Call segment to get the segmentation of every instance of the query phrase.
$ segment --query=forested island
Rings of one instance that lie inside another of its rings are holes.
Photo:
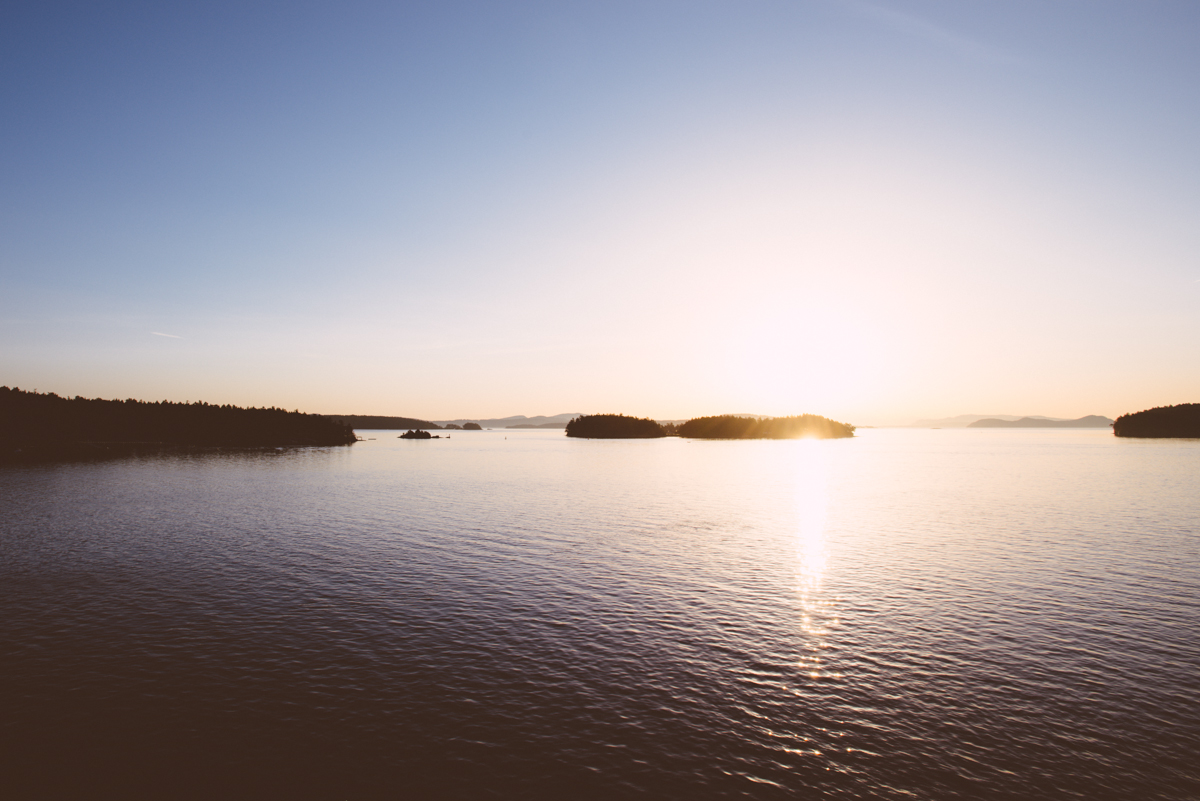
[[[816,415],[804,415],[769,418],[759,418],[728,415],[695,418],[678,425],[678,432],[681,437],[718,439],[787,439],[808,437],[824,439],[854,437],[855,427]]]
[[[1113,424],[1114,435],[1121,437],[1150,438],[1200,438],[1200,402],[1155,408],[1119,416]]]
[[[647,418],[637,418],[618,414],[583,415],[567,424],[566,435],[570,437],[604,439],[625,438],[655,438],[671,436],[705,439],[785,439],[806,437],[821,438],[841,438],[854,436],[855,427],[815,415],[806,415],[772,418],[760,418],[729,415],[695,418],[679,424],[664,425]]]
[[[667,436],[667,432],[660,423],[648,418],[639,418],[618,414],[582,415],[568,422],[565,427],[566,436],[580,438],[609,439],[642,438],[659,438]]]
[[[137,400],[113,400],[61,397],[54,393],[31,392],[0,386],[0,458],[21,461],[42,458],[69,458],[101,456],[153,447],[223,447],[242,448],[345,445],[357,441],[351,427],[323,416],[273,408],[248,408],[204,403],[148,402]]]

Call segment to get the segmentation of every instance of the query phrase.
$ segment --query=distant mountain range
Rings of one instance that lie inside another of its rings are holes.
[[[1080,420],[1099,420],[1104,422],[1094,425],[1078,425],[1077,421],[1034,415],[968,414],[944,418],[916,420],[910,427],[929,428],[1001,427],[1101,427],[1111,424],[1112,420],[1097,416],[1088,416]],[[1034,421],[1013,426],[1001,425],[972,426],[980,420],[991,420],[1006,424],[1022,421]],[[1069,425],[1063,426],[1063,422]]]
[[[462,418],[450,420],[431,421],[397,416],[331,415],[326,416],[357,429],[439,429],[451,424],[461,426],[467,423],[477,423],[485,429],[564,429],[570,420],[580,417],[582,413],[563,413],[558,415],[529,417],[522,415],[499,418]],[[945,418],[916,420],[910,427],[933,428],[1101,428],[1110,426],[1114,421],[1106,417],[1093,415],[1073,420],[1040,416],[994,415],[969,414]],[[733,416],[759,419],[761,415],[739,414]],[[680,423],[685,421],[670,420],[659,423]]]
[[[475,418],[435,421],[438,425],[443,426],[451,423],[459,425],[469,422],[479,423],[482,427],[495,429],[510,428],[565,429],[567,423],[571,420],[582,415],[582,413],[564,413],[552,416],[541,416],[529,417],[522,415],[492,419]]]
[[[532,424],[519,424],[506,426],[505,429],[543,429],[560,430],[565,428],[565,424],[556,422],[550,422],[552,423]]]
[[[354,429],[381,430],[422,429],[437,429],[441,427],[429,421],[413,418],[390,416],[353,415],[323,415],[326,417],[337,422],[347,425]]]
[[[484,428],[519,428],[564,429],[567,422],[582,415],[580,413],[566,413],[553,416],[528,417],[521,415],[511,417],[486,419],[482,418],[468,418],[451,420],[433,421],[397,416],[355,415],[324,415],[330,419],[349,425],[355,429],[387,430],[412,429],[437,430],[451,424],[461,427],[467,423],[477,423]]]
[[[1006,420],[1014,420],[1021,419],[1021,415],[983,414],[965,414],[953,417],[929,419],[920,419],[911,424],[911,427],[932,428],[946,428],[965,427],[979,420],[988,418]],[[1037,418],[1041,419],[1052,419],[1050,418]]]
[[[1014,420],[1008,420],[996,418],[985,418],[971,423],[966,427],[973,428],[1105,428],[1113,425],[1113,420],[1096,414],[1073,420],[1059,420],[1036,417],[1027,417]]]

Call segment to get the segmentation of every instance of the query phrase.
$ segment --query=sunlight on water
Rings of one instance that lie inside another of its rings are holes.
[[[869,430],[850,440],[782,442],[578,441],[556,432],[482,432],[418,444],[382,432],[349,448],[136,459],[0,471],[0,798],[284,798],[292,799],[663,798],[999,800],[1200,799],[1199,602],[1200,442],[1124,442],[1102,432]]]
[[[814,440],[802,440],[796,443],[795,462],[795,485],[797,581],[805,653],[800,657],[800,667],[812,680],[831,676],[823,667],[823,651],[829,647],[828,637],[837,620],[833,601],[823,595],[823,583],[827,562],[827,549],[825,531],[829,502],[828,491],[829,469],[827,451],[821,442]]]

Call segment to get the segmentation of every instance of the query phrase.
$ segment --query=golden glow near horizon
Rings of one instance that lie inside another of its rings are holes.
[[[683,9],[640,4],[637,11],[578,6],[555,11],[554,35],[528,36],[548,19],[545,8],[510,9],[493,17],[433,3],[416,15],[384,4],[338,19],[350,28],[334,39],[319,7],[297,12],[287,32],[263,15],[268,35],[219,44],[166,13],[116,50],[103,24],[60,54],[57,20],[14,32],[16,73],[39,79],[13,83],[0,199],[21,213],[0,219],[0,384],[89,397],[185,400],[435,419],[612,412],[667,419],[723,414],[818,414],[859,426],[967,414],[1109,415],[1200,399],[1200,284],[1195,255],[1196,132],[1193,24],[1179,8],[1146,9],[1135,31],[1110,9],[1081,22],[1069,7],[1045,10],[1047,26],[1017,24],[1026,9],[946,6],[915,27],[841,3]],[[489,69],[445,69],[450,44],[482,25],[470,56]],[[322,71],[309,62],[316,41],[332,56]],[[143,75],[160,75],[177,90],[162,95]]]
[[[888,370],[871,344],[881,338],[868,321],[853,318],[840,309],[808,299],[795,302],[773,314],[756,314],[745,321],[744,335],[733,340],[728,347],[728,355],[733,368],[731,378],[748,396],[744,403],[764,414],[784,415],[806,412],[796,409],[798,403],[830,412],[810,412],[834,416],[832,410],[850,407],[872,393]]]

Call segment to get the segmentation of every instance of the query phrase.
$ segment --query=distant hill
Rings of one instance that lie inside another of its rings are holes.
[[[440,429],[440,426],[432,422],[413,418],[388,416],[348,415],[324,415],[329,419],[349,426],[354,429],[401,430],[416,429]]]
[[[461,425],[470,422],[479,423],[482,427],[495,429],[515,427],[530,427],[563,429],[570,420],[582,416],[582,413],[565,413],[552,416],[541,416],[529,417],[522,415],[500,418],[464,418],[451,420],[435,421],[442,426],[451,423]]]
[[[436,430],[453,427],[466,430],[467,425],[477,425],[483,428],[528,428],[563,429],[569,421],[582,415],[579,413],[566,413],[553,416],[528,417],[521,415],[503,418],[463,418],[451,420],[433,421],[397,416],[344,415],[326,415],[329,419],[341,422],[356,429],[405,430],[413,429]]]
[[[1163,407],[1158,407],[1143,411],[1119,416],[1114,423],[1114,435],[1122,437],[1169,438],[1200,438],[1200,403],[1195,403]]]
[[[921,419],[912,423],[910,427],[927,428],[951,428],[966,427],[975,422],[982,419],[996,419],[1008,421],[1013,421],[1027,417],[1034,419],[1057,419],[1032,416],[997,414],[966,414],[947,418]]]
[[[1092,415],[1073,420],[1060,420],[1044,418],[1026,417],[1015,420],[991,419],[982,419],[969,424],[967,428],[1105,428],[1113,424],[1112,420],[1106,417],[1095,415]]]

